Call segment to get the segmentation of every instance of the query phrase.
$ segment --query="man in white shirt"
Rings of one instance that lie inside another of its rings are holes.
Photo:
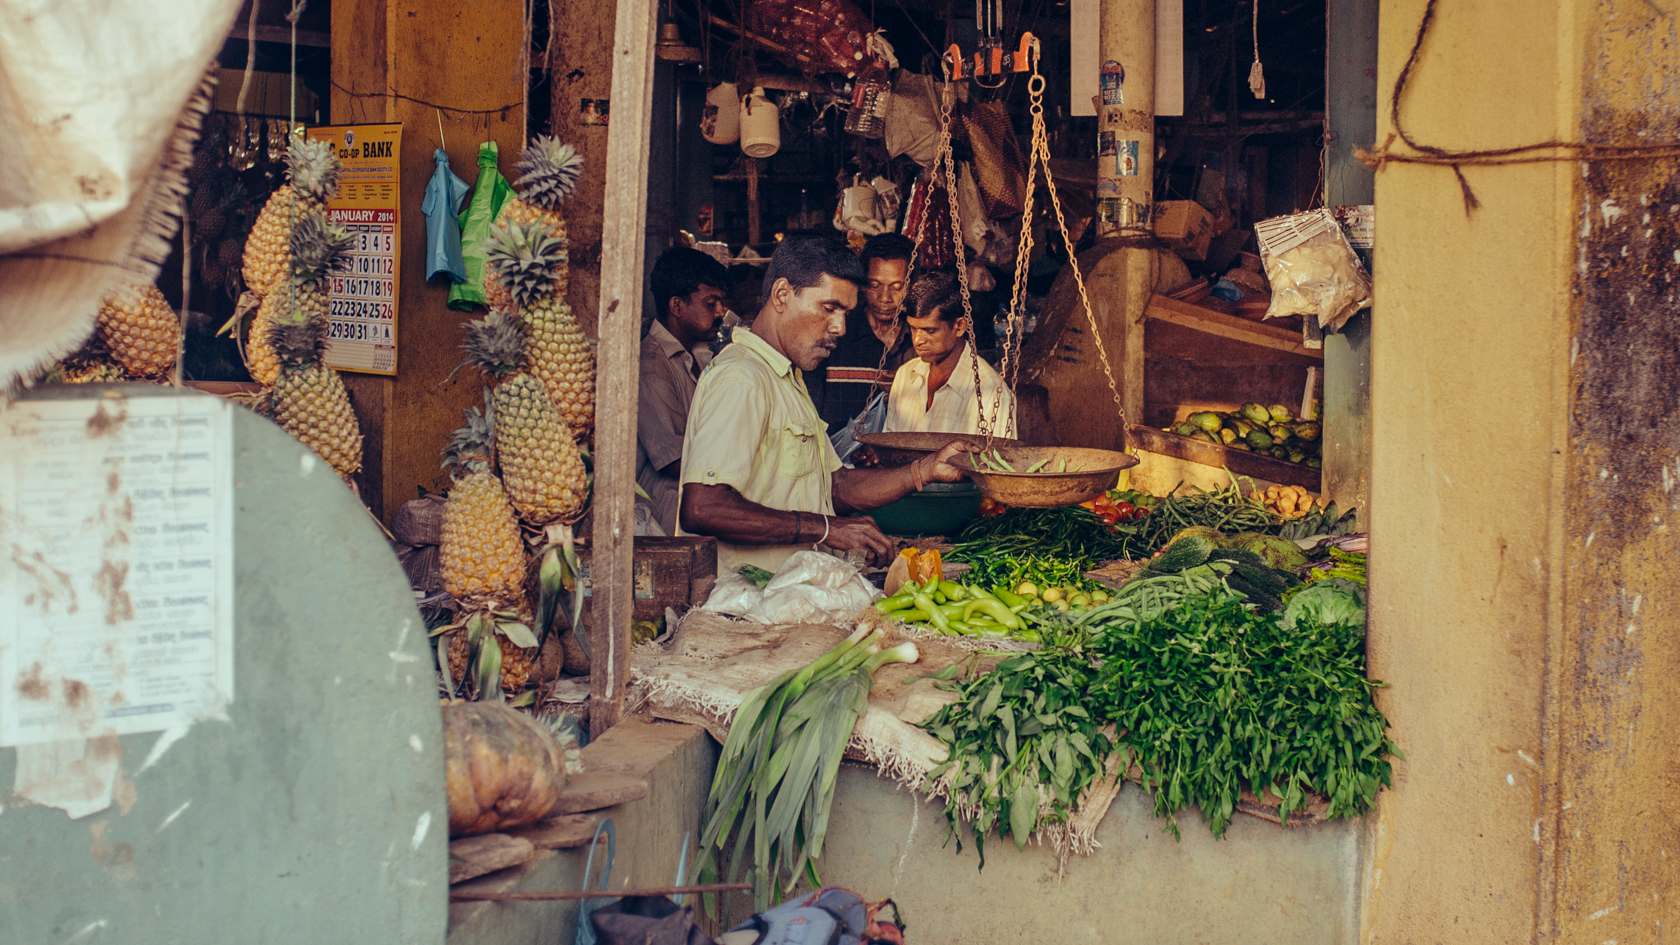
[[[993,436],[1016,438],[1014,398],[997,372],[974,352],[971,320],[964,313],[955,277],[937,272],[920,277],[910,291],[907,323],[916,357],[898,368],[891,390],[883,432],[944,432],[980,435],[983,415]]]

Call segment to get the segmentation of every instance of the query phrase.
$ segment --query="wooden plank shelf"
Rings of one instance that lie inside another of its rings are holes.
[[[1133,444],[1142,450],[1217,468],[1226,468],[1236,475],[1287,485],[1297,485],[1316,493],[1321,491],[1321,470],[1246,451],[1231,449],[1135,423],[1129,429]]]
[[[1234,316],[1156,293],[1151,299],[1145,311],[1146,318],[1190,329],[1229,340],[1321,362],[1323,358],[1322,349],[1306,348],[1298,333],[1279,327]]]

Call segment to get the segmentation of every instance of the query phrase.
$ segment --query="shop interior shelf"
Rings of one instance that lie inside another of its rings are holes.
[[[1269,350],[1264,353],[1268,360],[1277,360],[1278,353],[1309,363],[1322,363],[1323,350],[1308,348],[1302,343],[1300,332],[1223,313],[1191,303],[1156,294],[1144,312],[1151,321],[1216,336],[1246,345]]]
[[[1316,493],[1321,491],[1321,471],[1302,465],[1279,460],[1272,457],[1228,448],[1162,431],[1152,427],[1135,424],[1129,427],[1133,444],[1146,451],[1218,468],[1228,468],[1233,474],[1285,485],[1297,485]]]

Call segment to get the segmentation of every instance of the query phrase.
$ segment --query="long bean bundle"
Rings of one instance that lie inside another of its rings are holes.
[[[1011,509],[1000,515],[974,520],[958,537],[957,547],[947,558],[986,568],[998,559],[1030,554],[1067,560],[1087,569],[1107,560],[1147,558],[1182,530],[1196,525],[1229,533],[1246,532],[1277,534],[1285,524],[1257,499],[1245,495],[1235,481],[1223,489],[1197,490],[1156,500],[1145,519],[1105,525],[1091,510],[1078,506],[1044,509]],[[1297,524],[1296,530],[1306,530],[1306,526]]]

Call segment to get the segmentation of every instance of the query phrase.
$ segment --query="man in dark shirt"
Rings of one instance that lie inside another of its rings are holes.
[[[862,292],[867,301],[849,314],[846,333],[833,353],[806,379],[811,396],[831,435],[861,413],[873,392],[889,390],[896,369],[911,355],[900,315],[909,279],[908,270],[914,243],[901,234],[882,234],[869,238],[860,254],[869,274]],[[883,366],[882,354],[888,352]]]

